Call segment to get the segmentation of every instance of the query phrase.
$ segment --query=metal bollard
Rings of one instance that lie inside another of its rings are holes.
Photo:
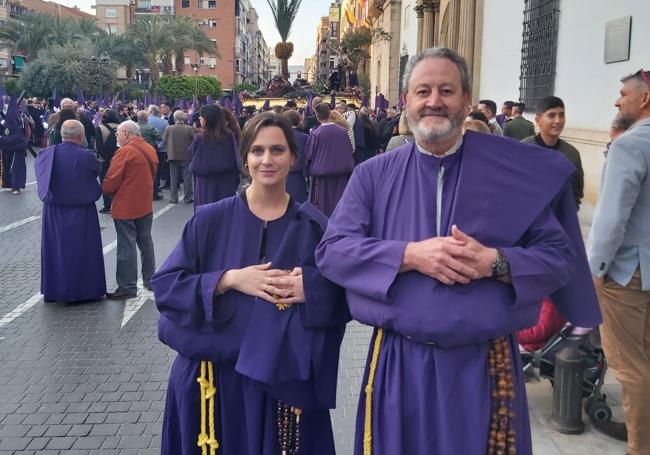
[[[582,421],[582,395],[584,364],[584,356],[577,347],[567,347],[556,353],[554,379],[552,415],[550,421],[551,427],[558,432],[566,434],[581,434],[584,430],[584,425]]]

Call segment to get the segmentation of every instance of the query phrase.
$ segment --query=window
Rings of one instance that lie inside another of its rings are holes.
[[[215,9],[216,7],[216,0],[208,0],[208,8],[211,9]]]
[[[5,26],[5,22],[4,20],[0,20],[0,28]]]
[[[209,27],[212,28],[216,28],[217,25],[217,21],[213,19],[210,19],[209,22]],[[214,41],[216,41],[215,39]]]
[[[116,18],[117,16],[117,10],[114,8],[106,8],[105,13],[105,17],[110,18]]]
[[[214,57],[210,57],[208,61],[208,64],[212,66],[215,66],[217,62],[217,59]]]
[[[184,64],[189,65],[191,64],[191,60],[190,57],[186,56],[184,58]]]
[[[520,74],[520,101],[526,104],[527,109],[532,109],[537,101],[546,96],[552,95],[554,90],[555,69],[559,16],[559,0],[525,0],[522,48]]]
[[[188,0],[182,0],[182,8],[189,8],[190,6],[190,1]]]
[[[205,65],[206,64],[205,59],[206,58],[201,57],[199,61],[200,66],[201,65]]]

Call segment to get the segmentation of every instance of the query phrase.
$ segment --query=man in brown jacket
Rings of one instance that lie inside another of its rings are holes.
[[[184,203],[193,203],[193,189],[192,174],[189,169],[191,157],[189,152],[189,148],[193,140],[195,133],[195,128],[185,123],[186,115],[181,109],[174,113],[174,124],[165,129],[163,140],[166,145],[167,157],[170,168],[170,179],[171,183],[170,198],[171,203],[178,203],[178,189],[179,175],[183,175]]]
[[[115,292],[106,294],[107,299],[119,300],[135,297],[137,293],[137,258],[136,243],[141,252],[143,285],[150,290],[150,281],[155,269],[154,247],[151,232],[153,216],[153,205],[151,195],[153,191],[153,183],[158,164],[158,159],[155,150],[141,138],[139,125],[131,120],[120,124],[117,130],[117,142],[120,147],[115,154],[102,184],[103,191],[112,196],[111,214],[114,220],[117,236],[117,256],[116,279],[118,287]]]

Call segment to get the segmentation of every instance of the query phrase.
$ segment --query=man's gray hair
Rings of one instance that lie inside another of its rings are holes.
[[[470,93],[471,87],[469,72],[465,59],[449,48],[439,48],[433,47],[424,50],[410,58],[405,68],[402,85],[404,94],[408,92],[411,75],[415,67],[423,60],[430,58],[441,58],[449,60],[457,66],[461,75],[461,84],[463,93]]]
[[[158,106],[153,104],[148,107],[149,114],[156,116],[160,116],[160,110]]]
[[[346,111],[347,113],[348,107],[345,101],[339,101],[336,103],[336,107],[342,107],[345,113]]]
[[[175,124],[176,123],[184,123],[187,117],[185,113],[181,110],[180,109],[176,111],[175,111],[173,116]]]
[[[149,115],[147,111],[143,110],[139,110],[136,114],[136,116],[139,124],[140,123],[146,123],[148,119]]]
[[[650,72],[641,70],[640,70],[635,73],[630,74],[622,78],[620,82],[625,83],[632,80],[637,81],[639,85],[643,87],[642,90],[646,90],[650,91],[650,76]],[[644,79],[643,74],[642,76],[642,71],[645,73],[646,78]]]
[[[60,102],[61,109],[64,109],[64,105],[68,105],[71,107],[69,108],[74,108],[74,102],[72,99],[68,98],[63,98]]]
[[[62,123],[60,134],[63,141],[72,139],[83,138],[85,134],[85,129],[82,123],[76,120],[67,120]]]
[[[123,122],[118,126],[118,129],[124,130],[128,132],[130,136],[141,136],[141,131],[140,127],[137,123],[130,120]]]

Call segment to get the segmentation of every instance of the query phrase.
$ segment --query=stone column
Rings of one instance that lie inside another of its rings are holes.
[[[434,44],[435,23],[436,21],[435,13],[436,9],[433,1],[427,1],[422,4],[423,10],[423,25],[422,32],[423,30],[422,41],[422,48],[425,49],[433,46]]]
[[[417,52],[420,52],[423,48],[422,49],[423,27],[423,17],[424,17],[422,4],[418,4],[414,9],[416,13],[417,21]]]
[[[472,74],[473,66],[474,47],[475,35],[475,15],[476,11],[475,4],[475,0],[460,0],[458,44],[457,50],[459,54],[465,58],[467,62],[470,74]]]
[[[448,7],[447,5],[448,10],[446,13],[448,16],[448,25],[446,41],[445,45],[450,48],[456,50],[458,49],[459,38],[458,37],[462,30],[459,30],[459,16],[460,2],[463,0],[450,0]]]

